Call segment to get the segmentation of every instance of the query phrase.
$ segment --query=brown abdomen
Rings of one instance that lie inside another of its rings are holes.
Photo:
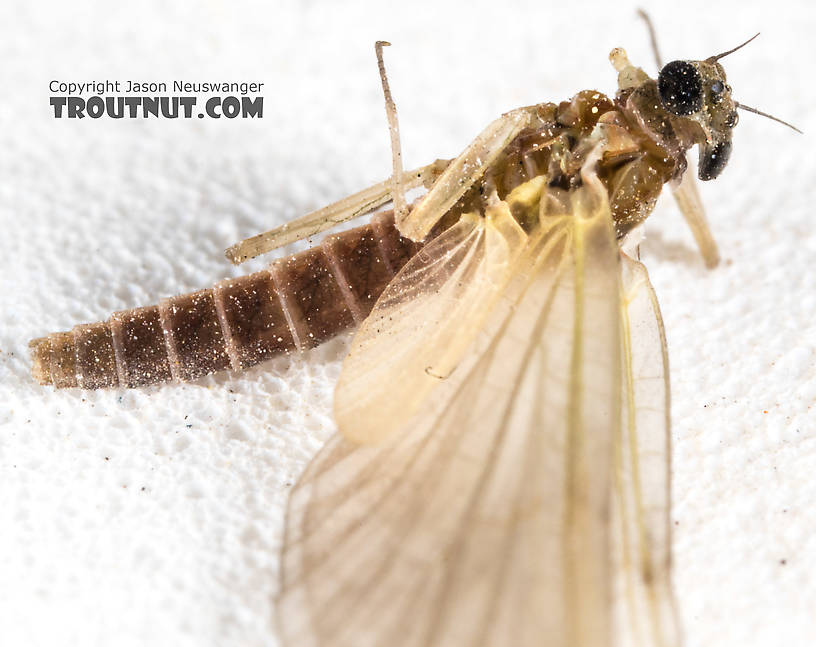
[[[79,325],[69,332],[56,333],[30,341],[33,362],[32,373],[38,382],[62,388],[135,387],[168,380],[187,381],[223,369],[243,370],[282,353],[309,349],[362,322],[387,284],[420,247],[399,235],[393,223],[393,213],[377,214],[369,224],[327,238],[318,246],[274,262],[267,270],[220,282],[211,288],[162,300],[158,305],[117,312],[106,322]]]

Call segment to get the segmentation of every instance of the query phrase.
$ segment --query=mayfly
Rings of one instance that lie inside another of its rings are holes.
[[[668,182],[709,267],[719,259],[685,156],[699,144],[698,178],[707,181],[720,175],[728,161],[738,108],[769,116],[735,101],[719,60],[739,48],[701,60],[676,60],[662,66],[656,81],[630,62],[621,48],[609,55],[619,78],[615,98],[584,90],[567,101],[516,108],[494,120],[457,158],[403,171],[396,109],[389,89],[379,41],[376,48],[391,135],[393,167],[390,179],[277,229],[244,241],[227,251],[236,263],[393,203],[393,211],[376,214],[369,224],[328,237],[319,246],[273,263],[269,269],[147,307],[116,313],[108,320],[31,341],[34,378],[57,387],[133,387],[168,380],[190,380],[215,370],[246,368],[281,353],[310,348],[352,326],[359,326],[336,389],[335,416],[340,431],[311,463],[289,497],[277,618],[284,643],[297,646],[552,645],[595,647],[616,644],[677,645],[680,640],[671,587],[669,392],[665,336],[655,293],[630,244]],[[406,193],[423,186],[428,192],[410,206]]]

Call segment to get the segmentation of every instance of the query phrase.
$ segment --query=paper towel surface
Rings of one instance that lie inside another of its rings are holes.
[[[264,259],[233,269],[221,253],[230,244],[386,178],[390,172],[389,141],[373,50],[377,38],[393,42],[385,56],[401,122],[406,168],[456,154],[495,116],[516,106],[567,98],[584,87],[614,93],[616,76],[606,58],[611,47],[624,46],[634,62],[655,73],[646,33],[631,3],[516,3],[507,11],[495,3],[410,2],[391,9],[386,3],[146,2],[126,6],[82,1],[67,3],[5,2],[0,10],[0,224],[0,645],[276,645],[272,603],[287,494],[308,460],[332,432],[331,393],[348,340],[345,336],[301,357],[279,359],[239,375],[224,373],[189,384],[103,392],[55,391],[32,382],[26,344],[30,338],[107,318],[112,311],[144,305],[262,267]],[[675,583],[688,646],[772,646],[816,643],[816,334],[816,247],[812,139],[745,112],[735,132],[732,160],[720,179],[701,187],[724,262],[714,271],[705,271],[677,209],[665,198],[648,223],[642,253],[662,306],[668,334],[673,394]],[[687,3],[652,7],[664,58],[702,58],[729,49],[761,29],[760,39],[723,62],[736,98],[813,131],[816,15],[807,3]],[[50,80],[154,80],[266,82],[263,120],[54,119],[48,104]]]

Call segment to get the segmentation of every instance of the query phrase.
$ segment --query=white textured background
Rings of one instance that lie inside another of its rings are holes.
[[[388,176],[390,168],[386,127],[372,44],[380,37],[395,43],[386,55],[401,120],[407,165],[453,156],[494,116],[517,105],[567,98],[582,87],[614,92],[615,76],[605,56],[613,46],[625,45],[632,59],[654,72],[645,32],[631,3],[531,2],[506,11],[497,3],[408,2],[393,11],[384,3],[205,2],[176,7],[165,3],[5,2],[0,7],[0,570],[0,645],[22,645],[276,645],[271,606],[287,491],[310,457],[333,431],[329,401],[347,338],[299,358],[283,359],[241,375],[221,374],[192,384],[131,391],[57,392],[39,387],[30,379],[26,340],[238,274],[221,256],[225,246]],[[728,49],[761,28],[762,38],[725,62],[736,97],[797,123],[810,134],[802,137],[759,117],[742,114],[730,167],[702,190],[725,262],[706,272],[670,199],[659,204],[642,251],[661,300],[669,336],[674,401],[676,585],[689,647],[816,645],[816,248],[813,62],[816,58],[816,16],[808,3],[754,2],[669,2],[653,8],[665,58],[701,58]],[[49,80],[264,80],[265,114],[263,120],[56,120],[49,114]]]

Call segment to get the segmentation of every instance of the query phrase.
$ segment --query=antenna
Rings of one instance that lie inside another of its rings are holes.
[[[743,43],[736,47],[732,49],[718,55],[709,57],[706,62],[713,62],[718,60],[740,49],[745,46],[759,36],[761,32],[759,32],[753,36]]]
[[[775,121],[784,125],[788,127],[801,134],[805,134],[800,129],[796,127],[791,124],[771,115],[754,108],[741,103],[735,101],[734,103],[737,108],[760,115]]]

